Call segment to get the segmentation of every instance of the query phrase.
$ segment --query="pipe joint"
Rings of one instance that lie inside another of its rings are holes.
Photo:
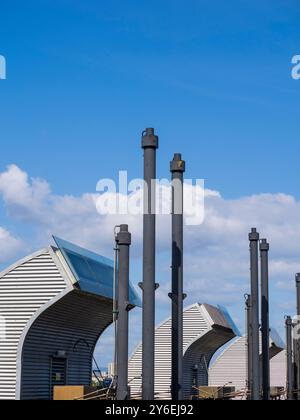
[[[128,225],[122,225],[121,224],[119,234],[118,232],[116,240],[119,246],[120,245],[125,245],[130,246],[131,244],[131,235],[128,230]]]
[[[145,149],[149,149],[147,148],[154,149],[158,149],[159,145],[159,140],[158,136],[155,135],[155,131],[154,128],[148,128],[143,132],[142,139],[142,148]]]
[[[173,174],[175,172],[184,173],[186,169],[186,164],[184,160],[182,160],[182,155],[180,154],[175,154],[173,159],[170,163],[170,170]]]
[[[264,251],[268,252],[270,248],[270,246],[266,239],[263,239],[260,244],[260,250],[263,251]]]
[[[259,240],[259,233],[258,233],[256,228],[252,228],[251,233],[249,235],[249,240],[252,242],[258,242]]]

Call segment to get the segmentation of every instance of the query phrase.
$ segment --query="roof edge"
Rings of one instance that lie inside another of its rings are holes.
[[[0,273],[0,279],[18,267],[35,258],[46,253],[51,254],[52,247],[50,246],[43,248],[27,256],[20,259],[16,262],[12,264],[8,267],[2,271]]]

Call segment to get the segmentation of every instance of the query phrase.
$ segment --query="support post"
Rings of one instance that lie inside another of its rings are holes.
[[[263,400],[270,400],[270,336],[269,311],[269,259],[268,255],[269,251],[269,245],[266,239],[263,239],[260,244],[261,266],[261,321],[262,343],[262,382]]]
[[[287,366],[287,399],[290,400],[294,400],[294,381],[293,360],[293,343],[292,334],[293,324],[292,319],[289,315],[287,318],[286,316],[286,344]]]
[[[248,373],[247,378],[247,391],[248,389],[247,395],[247,399],[250,400],[252,399],[252,390],[253,386],[252,371],[252,360],[253,362],[252,351],[253,346],[252,341],[252,328],[251,307],[251,297],[250,295],[246,295],[246,307],[247,329],[247,369]]]
[[[183,180],[185,169],[185,163],[182,159],[181,154],[175,154],[173,159],[170,164],[170,168],[172,176],[172,293],[169,295],[172,300],[172,385],[171,383],[172,399],[175,401],[183,400],[183,301],[185,297],[183,291],[183,201]]]
[[[144,150],[144,177],[145,185],[144,196],[143,245],[143,282],[141,286],[143,293],[143,345],[142,368],[142,388],[143,400],[149,401],[154,400],[155,376],[155,291],[158,286],[156,283],[155,275],[156,226],[156,153],[159,144],[159,140],[153,128],[147,128],[142,137],[142,147]]]
[[[254,227],[249,235],[250,245],[250,256],[251,278],[251,293],[252,307],[251,311],[252,325],[252,395],[252,400],[260,400],[260,349],[259,340],[260,336],[259,325],[259,277],[258,256],[258,252],[259,234]]]
[[[129,275],[130,255],[131,235],[128,230],[128,225],[121,225],[116,239],[119,250],[118,290],[118,319],[117,342],[117,363],[118,369],[117,392],[117,400],[121,401],[128,399],[128,346],[129,324]]]

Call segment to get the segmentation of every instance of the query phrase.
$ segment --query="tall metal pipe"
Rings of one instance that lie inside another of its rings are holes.
[[[262,343],[262,382],[263,400],[270,400],[270,334],[269,311],[269,257],[268,255],[270,247],[266,239],[263,239],[260,244],[261,266],[261,321]]]
[[[252,354],[252,350],[253,346],[252,341],[252,328],[251,307],[251,297],[250,295],[246,295],[246,308],[247,330],[247,371],[248,375],[247,386],[248,393],[247,394],[249,400],[253,399],[252,398],[253,379],[252,376],[252,363],[253,359]]]
[[[289,315],[286,319],[286,345],[287,367],[287,399],[290,400],[294,400],[294,380],[293,359],[293,343],[292,334],[293,324],[292,319]]]
[[[185,297],[183,291],[183,178],[185,170],[185,163],[182,159],[182,154],[175,154],[173,159],[170,164],[170,168],[172,176],[172,292],[170,296],[172,300],[172,382],[171,386],[172,394],[172,399],[178,401],[183,400],[183,301]]]
[[[154,400],[155,372],[155,291],[158,286],[155,280],[155,275],[156,226],[156,187],[155,183],[156,179],[156,153],[159,144],[159,140],[153,128],[147,128],[142,137],[142,147],[144,150],[144,176],[145,186],[144,196],[143,245],[143,282],[141,286],[143,291],[143,339],[142,388],[143,400]]]
[[[259,234],[254,227],[249,235],[250,247],[250,256],[251,278],[251,299],[252,303],[251,307],[252,331],[252,400],[260,400],[260,348],[259,313],[259,277],[258,256],[258,252]]]
[[[129,319],[129,273],[130,255],[131,235],[128,230],[128,225],[121,225],[116,239],[119,251],[118,278],[118,300],[117,343],[117,400],[126,400],[128,397],[128,349]]]
[[[296,280],[297,302],[297,319],[295,327],[296,328],[295,341],[296,339],[295,345],[296,349],[294,357],[295,357],[295,371],[296,381],[295,385],[297,390],[296,396],[298,400],[300,396],[300,341],[300,273],[299,273],[297,274],[296,275]]]

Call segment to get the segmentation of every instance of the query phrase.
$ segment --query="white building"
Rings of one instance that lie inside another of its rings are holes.
[[[58,248],[50,246],[27,257],[0,273],[0,317],[5,320],[5,332],[0,335],[0,400],[13,399],[48,400],[52,398],[54,385],[90,385],[92,377],[92,366],[94,349],[99,338],[104,331],[112,322],[113,270],[113,263],[98,255],[56,238]],[[140,303],[132,287],[130,293],[131,308]]]
[[[209,369],[209,382],[210,386],[221,387],[229,383],[239,391],[246,390],[247,386],[248,369],[247,356],[247,339],[245,335],[233,341],[220,355]],[[277,333],[273,330],[270,337],[270,348],[271,370],[271,386],[281,386],[283,382],[285,387],[285,375],[282,377],[284,369],[282,365],[284,351],[283,353],[284,344],[279,337]],[[280,364],[280,370],[278,367]]]
[[[211,359],[217,350],[236,336],[238,332],[231,319],[225,309],[221,308],[217,308],[206,304],[194,304],[184,310],[184,392],[184,398],[189,399],[195,392],[192,386],[208,385],[208,369]],[[155,388],[156,398],[163,399],[169,399],[171,396],[170,390],[171,386],[171,320],[170,318],[156,328],[155,337]],[[140,344],[132,356],[129,362],[129,382],[133,396],[141,394],[142,380],[142,344]]]

